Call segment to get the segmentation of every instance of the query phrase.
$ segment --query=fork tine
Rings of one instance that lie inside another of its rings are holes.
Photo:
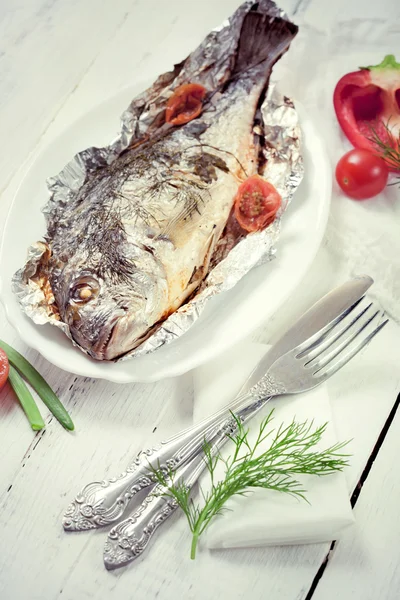
[[[343,319],[338,323],[327,333],[320,337],[320,339],[296,356],[296,358],[301,358],[305,357],[311,359],[306,363],[306,365],[330,347],[360,319],[371,307],[374,304],[371,302],[348,323],[347,320],[344,324],[340,325]],[[332,333],[332,335],[328,334]]]
[[[320,369],[328,365],[333,360],[346,348],[351,345],[354,340],[365,330],[376,317],[380,314],[381,320],[384,314],[377,310],[374,314],[367,319],[355,332],[345,337],[345,339],[338,344],[330,351],[326,352],[322,352],[318,359],[310,360],[307,364],[307,368],[316,369]]]
[[[330,344],[315,357],[311,357],[305,364],[306,367],[313,368],[320,368],[327,365],[332,360],[343,350],[353,342],[375,318],[379,315],[383,316],[380,310],[376,310],[373,314],[363,321],[361,323],[357,329],[351,326],[347,327],[348,335],[344,335],[344,339],[335,345],[334,343]],[[365,312],[364,310],[360,317],[364,316]]]
[[[346,364],[360,351],[367,345],[370,343],[370,342],[389,321],[389,319],[387,319],[379,324],[367,337],[360,341],[357,345],[348,352],[344,354],[341,351],[340,354],[343,354],[341,358],[327,369],[323,366],[313,373],[314,377],[317,376],[321,382],[334,374]],[[322,369],[324,371],[321,373]]]
[[[332,330],[334,328],[346,317],[354,310],[365,297],[364,295],[354,302],[350,307],[346,309],[327,325],[316,333],[310,337],[304,342],[298,345],[296,349],[297,353],[295,358],[301,358],[307,353],[315,347],[327,337]]]

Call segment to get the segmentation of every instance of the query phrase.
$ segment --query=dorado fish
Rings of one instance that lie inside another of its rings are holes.
[[[283,17],[270,0],[244,4],[230,20],[236,26],[229,29],[230,40],[223,40],[217,30],[208,36],[205,42],[172,72],[159,78],[140,105],[140,112],[150,116],[146,130],[136,132],[130,144],[111,161],[87,173],[85,180],[68,202],[51,204],[47,211],[47,229],[44,254],[34,278],[48,299],[54,318],[66,324],[75,343],[95,359],[110,360],[120,357],[141,344],[172,313],[184,304],[199,288],[213,265],[230,249],[221,242],[229,231],[236,240],[269,225],[280,205],[280,196],[263,178],[263,124],[259,108],[264,98],[273,65],[288,48],[298,28]],[[214,49],[224,41],[229,51],[222,58]]]

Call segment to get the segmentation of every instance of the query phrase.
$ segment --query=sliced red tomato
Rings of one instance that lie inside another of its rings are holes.
[[[336,178],[339,185],[346,195],[354,199],[361,200],[373,197],[382,192],[387,183],[389,171],[383,160],[374,154],[364,149],[354,149],[344,155],[339,161],[336,168]]]
[[[240,185],[235,198],[234,213],[237,220],[241,227],[247,231],[252,232],[262,230],[274,220],[277,212],[281,206],[282,198],[273,185],[258,175],[253,175]]]
[[[186,123],[199,116],[202,110],[204,98],[207,90],[202,85],[194,83],[190,83],[188,84],[184,84],[178,87],[167,103],[166,108],[165,121],[174,125],[181,125]]]
[[[3,387],[7,380],[9,373],[9,363],[8,358],[5,352],[1,349],[0,350],[0,389]]]

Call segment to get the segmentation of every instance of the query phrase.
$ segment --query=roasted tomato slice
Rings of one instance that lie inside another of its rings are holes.
[[[274,220],[277,212],[281,205],[282,200],[280,195],[272,184],[266,181],[258,175],[253,175],[241,184],[235,197],[234,212],[236,218],[241,227],[247,231],[252,232],[262,230]]]
[[[201,113],[203,105],[203,101],[207,90],[199,84],[191,83],[187,84],[184,84],[178,87],[167,103],[165,121],[174,125],[181,125],[186,123],[197,117]]]
[[[3,387],[7,380],[9,372],[9,363],[8,358],[5,352],[1,349],[0,350],[0,389]]]

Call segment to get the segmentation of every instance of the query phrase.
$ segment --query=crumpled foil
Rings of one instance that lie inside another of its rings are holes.
[[[266,96],[261,108],[265,141],[264,153],[266,162],[262,176],[276,187],[283,199],[283,205],[275,221],[263,231],[248,235],[233,247],[229,254],[210,271],[198,293],[166,319],[154,333],[138,347],[118,360],[124,360],[149,353],[183,335],[200,316],[209,298],[230,289],[251,269],[272,259],[275,254],[275,244],[279,236],[282,215],[289,204],[303,176],[303,164],[301,152],[301,135],[297,113],[292,101],[279,92],[275,83],[270,82]],[[87,174],[113,162],[133,141],[160,129],[157,122],[173,89],[184,82],[194,80],[201,72],[202,84],[210,90],[222,82],[231,65],[231,58],[236,49],[244,17],[255,4],[252,0],[241,5],[231,17],[208,35],[200,46],[171,72],[161,75],[150,88],[132,100],[131,104],[121,117],[121,132],[111,144],[103,148],[89,148],[76,155],[57,176],[48,179],[47,184],[51,195],[43,211],[49,223],[53,212],[69,202],[79,190],[85,181]],[[56,311],[52,310],[54,300],[50,291],[36,275],[40,263],[45,259],[48,248],[43,242],[37,242],[28,249],[28,257],[24,267],[13,276],[12,287],[24,312],[37,324],[49,323],[61,329],[80,349],[85,351],[72,339],[68,324],[60,321]],[[261,0],[257,5],[272,18],[279,17],[287,20],[285,13],[270,0]]]

